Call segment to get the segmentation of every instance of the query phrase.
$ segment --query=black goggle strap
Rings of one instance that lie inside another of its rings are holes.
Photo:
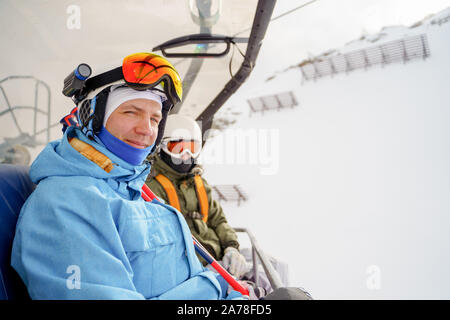
[[[152,149],[150,153],[150,154],[154,152],[159,145],[162,139],[164,133],[167,117],[169,113],[173,106],[172,102],[168,100],[167,100],[163,102],[162,109],[162,118],[158,126],[158,135],[155,141],[154,147]]]
[[[103,124],[104,115],[106,107],[107,98],[111,88],[110,85],[99,92],[94,98],[85,100],[79,105],[78,110],[78,116],[79,120],[82,130],[86,133],[94,134],[99,133],[101,129]]]
[[[101,87],[105,85],[110,84],[123,79],[124,78],[123,76],[122,67],[118,67],[114,69],[95,76],[86,80],[85,87],[85,91],[88,92],[92,91]]]
[[[94,118],[92,122],[92,128],[94,132],[95,133],[99,133],[101,129],[103,124],[103,120],[105,115],[106,104],[108,95],[110,91],[111,87],[109,86],[103,90],[97,95],[96,102],[95,110],[94,114]]]

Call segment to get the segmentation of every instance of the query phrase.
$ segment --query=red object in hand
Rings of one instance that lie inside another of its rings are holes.
[[[224,278],[233,289],[241,293],[241,294],[249,296],[249,291],[245,288],[226,271],[201,245],[196,238],[192,236],[194,242],[194,246],[198,253],[209,263],[210,263],[213,268]],[[151,201],[156,198],[157,198],[146,184],[144,183],[142,190],[142,196],[145,201]]]

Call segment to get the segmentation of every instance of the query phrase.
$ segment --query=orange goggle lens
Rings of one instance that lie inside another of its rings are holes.
[[[169,88],[164,88],[166,92],[171,98],[177,102],[182,100],[182,83],[179,75],[173,65],[164,58],[158,55],[150,53],[135,53],[124,58],[122,66],[122,70],[124,78],[128,85],[132,86],[135,85],[137,89],[155,86],[162,81],[165,86],[168,81]]]
[[[200,150],[200,144],[198,141],[190,140],[192,141],[181,140],[179,141],[171,141],[167,142],[167,149],[171,152],[175,154],[179,154],[183,152],[185,150],[189,150],[193,154],[197,154]]]

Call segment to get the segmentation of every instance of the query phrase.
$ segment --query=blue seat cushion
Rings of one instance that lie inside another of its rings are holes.
[[[0,300],[7,300],[24,299],[29,298],[26,288],[18,275],[10,265],[12,243],[14,237],[17,220],[22,206],[35,187],[29,177],[29,167],[6,164],[0,164]]]

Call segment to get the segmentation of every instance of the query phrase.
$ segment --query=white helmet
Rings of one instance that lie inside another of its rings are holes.
[[[199,156],[202,146],[202,133],[200,127],[194,119],[186,115],[176,114],[172,114],[167,117],[163,138],[161,142],[161,149],[175,159],[181,159],[182,155],[186,153],[190,154],[191,157],[195,159]]]

